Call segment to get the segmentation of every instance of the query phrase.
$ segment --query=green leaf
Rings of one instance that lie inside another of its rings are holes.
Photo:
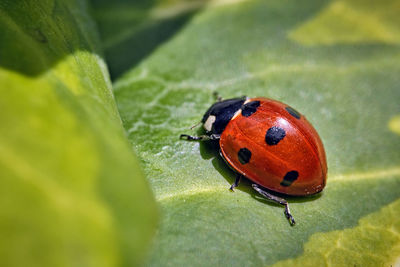
[[[395,45],[400,43],[400,33],[398,11],[398,1],[388,0],[377,2],[369,1],[367,5],[364,1],[353,0],[349,1],[335,0],[330,3],[319,12],[316,16],[301,24],[290,33],[289,37],[305,45],[330,44],[345,43],[357,43],[380,42]],[[335,22],[334,28],[332,22]]]
[[[397,34],[400,24],[397,15],[400,7],[396,1],[383,1],[380,5],[353,0],[337,2],[315,1],[274,0],[222,1],[209,2],[179,29],[167,42],[163,42],[144,59],[115,82],[115,95],[124,125],[141,159],[163,213],[162,222],[148,266],[199,266],[232,265],[236,266],[287,265],[294,263],[305,266],[323,265],[336,266],[393,266],[399,257],[399,228],[398,203],[400,196],[399,74],[400,70],[400,51]],[[235,176],[219,156],[217,148],[210,144],[179,141],[178,136],[182,133],[201,133],[189,131],[189,127],[199,121],[205,111],[214,101],[212,94],[216,90],[225,98],[241,96],[265,96],[285,102],[305,114],[319,132],[326,148],[329,170],[327,187],[322,194],[306,198],[288,197],[297,225],[291,228],[283,214],[283,209],[260,198],[252,190],[249,182],[243,182],[233,194],[228,189]],[[374,15],[360,17],[364,20],[354,28],[351,20],[338,20],[336,5],[344,7],[341,16],[370,13]],[[386,32],[384,36],[373,35],[376,30],[366,31],[364,25],[374,25]],[[113,47],[108,47],[108,61],[118,61],[118,57],[113,57]],[[351,28],[351,34],[337,34]],[[385,13],[387,18],[376,23]],[[358,33],[355,39],[348,38]]]
[[[373,213],[361,219],[357,227],[340,231],[334,231],[329,233],[317,234],[311,236],[310,241],[305,244],[304,253],[301,257],[286,261],[279,262],[276,266],[303,266],[307,265],[322,266],[344,265],[351,266],[357,265],[366,266],[383,266],[390,262],[398,264],[397,258],[400,254],[400,249],[399,245],[400,241],[400,224],[397,217],[400,212],[400,199],[383,208],[378,212]]]
[[[166,42],[161,45],[143,61],[115,82],[116,100],[126,129],[142,161],[163,213],[162,223],[148,265],[191,266],[217,265],[254,266],[294,263],[310,267],[314,263],[337,266],[348,263],[352,266],[391,266],[399,256],[398,227],[400,220],[396,213],[400,196],[400,163],[399,108],[400,92],[398,88],[400,67],[400,48],[385,38],[358,38],[356,42],[346,42],[344,36],[335,34],[344,27],[335,16],[324,17],[323,23],[319,20],[335,3],[320,1],[261,1],[211,1]],[[228,189],[235,176],[219,156],[216,148],[210,144],[179,141],[178,136],[182,133],[201,133],[189,131],[189,127],[199,121],[205,111],[214,101],[212,94],[216,90],[225,98],[241,96],[266,96],[289,104],[305,114],[319,132],[326,148],[329,170],[327,187],[321,195],[305,198],[288,197],[297,225],[291,228],[283,214],[283,209],[260,198],[252,190],[249,182],[243,182],[233,194]],[[378,7],[396,14],[400,11],[393,1],[387,1]],[[387,19],[380,27],[398,29],[400,21]],[[329,46],[326,41],[317,42],[317,34],[320,30],[329,35]],[[347,8],[354,7],[354,13],[361,12],[354,1],[345,1]],[[367,5],[362,12],[375,10],[377,6]],[[371,16],[371,21],[362,21],[367,25],[374,22],[376,16]],[[388,29],[395,39],[399,38],[396,32]],[[305,46],[300,40],[311,40]],[[359,31],[360,27],[351,30]]]
[[[6,1],[0,2],[0,123],[0,233],[2,240],[0,247],[0,266],[97,266],[136,265],[142,261],[155,228],[156,220],[155,203],[126,138],[115,103],[107,70],[100,53],[97,30],[88,14],[88,8],[84,1],[62,0],[28,1]]]
[[[142,0],[128,1],[122,0],[114,1],[92,0],[94,16],[99,26],[100,34],[102,38],[108,65],[110,69],[111,77],[116,78],[129,68],[137,64],[156,49],[158,45],[167,40],[183,26],[192,16],[197,11],[206,3],[204,0],[169,0],[157,1]]]

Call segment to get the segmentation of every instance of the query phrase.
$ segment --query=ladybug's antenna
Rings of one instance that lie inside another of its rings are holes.
[[[200,124],[202,123],[200,120],[199,122],[189,128],[192,130]]]
[[[213,95],[217,102],[221,102],[223,99],[222,98],[216,90],[215,92],[214,90]]]

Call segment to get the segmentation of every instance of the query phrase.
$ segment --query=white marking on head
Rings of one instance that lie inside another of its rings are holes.
[[[243,109],[240,109],[236,111],[231,120],[235,119],[237,117],[241,114],[242,110]],[[243,105],[248,103],[252,100],[250,98],[246,97],[246,99],[244,103],[243,104]]]
[[[216,116],[212,115],[210,115],[205,122],[203,126],[204,127],[206,131],[211,131],[213,123],[215,122],[216,118]]]
[[[238,109],[240,110],[237,110],[231,120],[233,120],[238,116],[241,114],[242,109]]]

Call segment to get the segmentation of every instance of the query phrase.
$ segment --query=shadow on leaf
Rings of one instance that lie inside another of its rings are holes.
[[[207,141],[205,142],[200,142],[200,153],[203,159],[212,159],[212,163],[214,167],[228,183],[227,186],[227,190],[229,190],[230,185],[234,183],[236,175],[236,172],[227,164],[219,153],[219,145],[218,141]],[[235,188],[235,190],[239,190],[245,192],[249,194],[258,201],[274,206],[280,206],[279,204],[272,202],[265,198],[261,196],[254,190],[253,190],[251,185],[252,181],[246,178],[242,178],[238,187]],[[323,193],[320,193],[308,196],[291,196],[275,192],[264,188],[264,190],[276,196],[281,197],[285,199],[290,203],[303,203],[315,200],[321,197]],[[199,130],[196,134],[204,134],[204,130]]]
[[[161,5],[156,1],[135,1],[129,2],[122,0],[112,2],[112,4],[99,0],[92,0],[94,15],[98,23],[101,37],[104,42],[103,48],[104,48],[112,80],[117,78],[127,70],[133,68],[154,51],[158,46],[166,41],[184,26],[192,17],[197,12],[204,6],[206,0],[187,2],[189,1],[179,1],[175,3]]]

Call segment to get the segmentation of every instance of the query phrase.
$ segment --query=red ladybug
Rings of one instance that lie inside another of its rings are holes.
[[[235,99],[220,100],[212,105],[203,116],[202,122],[207,135],[193,136],[181,134],[180,138],[188,140],[219,140],[220,153],[229,166],[237,172],[237,178],[230,188],[232,190],[237,187],[242,176],[246,177],[253,182],[252,187],[264,197],[285,206],[285,214],[291,225],[295,224],[286,200],[262,189],[261,187],[280,193],[293,196],[304,196],[314,194],[322,191],[326,184],[327,166],[325,153],[323,145],[316,131],[304,116],[291,107],[278,101],[265,98],[251,98],[244,97]]]

